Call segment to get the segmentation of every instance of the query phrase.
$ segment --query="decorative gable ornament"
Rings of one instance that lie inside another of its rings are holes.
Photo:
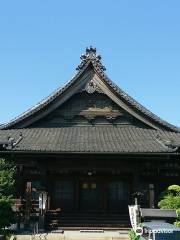
[[[90,94],[91,94],[97,91],[97,92],[102,93],[104,92],[97,86],[97,84],[92,80],[88,82],[85,87],[85,91]]]
[[[76,69],[76,70],[80,71],[79,70],[83,69],[85,65],[89,62],[92,62],[99,70],[103,72],[104,71],[107,69],[102,65],[101,60],[101,56],[96,54],[96,48],[94,48],[91,46],[88,48],[86,48],[86,53],[81,55],[80,60],[81,58],[81,62]]]

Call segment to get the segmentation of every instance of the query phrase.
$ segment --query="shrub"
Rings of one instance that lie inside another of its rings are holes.
[[[137,236],[133,229],[131,229],[128,233],[129,240],[139,240],[140,238],[140,236]]]
[[[166,191],[161,194],[160,198],[160,202],[158,204],[159,208],[164,209],[172,209],[176,210],[177,214],[177,219],[175,223],[176,226],[180,227],[180,186],[178,185],[172,185],[168,187]]]
[[[0,159],[0,231],[3,232],[5,231],[5,228],[9,227],[14,221],[14,215],[12,209],[13,196],[14,188],[14,179],[15,167],[11,164],[2,159]]]

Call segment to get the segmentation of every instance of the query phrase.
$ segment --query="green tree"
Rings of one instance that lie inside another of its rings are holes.
[[[4,231],[6,227],[10,226],[13,222],[14,218],[14,215],[12,210],[13,196],[14,191],[14,187],[15,179],[14,181],[15,168],[13,165],[3,159],[0,159],[0,231]]]
[[[172,185],[168,187],[166,191],[161,194],[160,198],[160,202],[158,204],[159,208],[164,209],[172,209],[176,210],[177,214],[177,222],[176,220],[175,225],[180,227],[180,186],[178,185]]]

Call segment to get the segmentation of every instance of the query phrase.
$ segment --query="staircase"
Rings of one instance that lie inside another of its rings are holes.
[[[49,211],[46,215],[46,229],[50,230],[67,229],[116,229],[126,229],[130,227],[129,216],[127,215],[123,215],[111,213],[112,214],[98,213],[69,213],[53,212]]]

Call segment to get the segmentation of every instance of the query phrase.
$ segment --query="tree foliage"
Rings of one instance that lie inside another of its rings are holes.
[[[180,186],[178,185],[172,185],[168,187],[166,191],[161,194],[160,199],[160,203],[159,201],[158,206],[162,209],[172,209],[176,210],[177,214],[178,217],[176,222],[174,223],[178,226],[180,226]]]
[[[10,226],[11,223],[13,223],[14,217],[14,215],[11,207],[13,202],[14,184],[15,182],[14,177],[15,171],[15,167],[11,164],[3,159],[0,159],[0,229],[1,231],[5,229],[6,227]]]

